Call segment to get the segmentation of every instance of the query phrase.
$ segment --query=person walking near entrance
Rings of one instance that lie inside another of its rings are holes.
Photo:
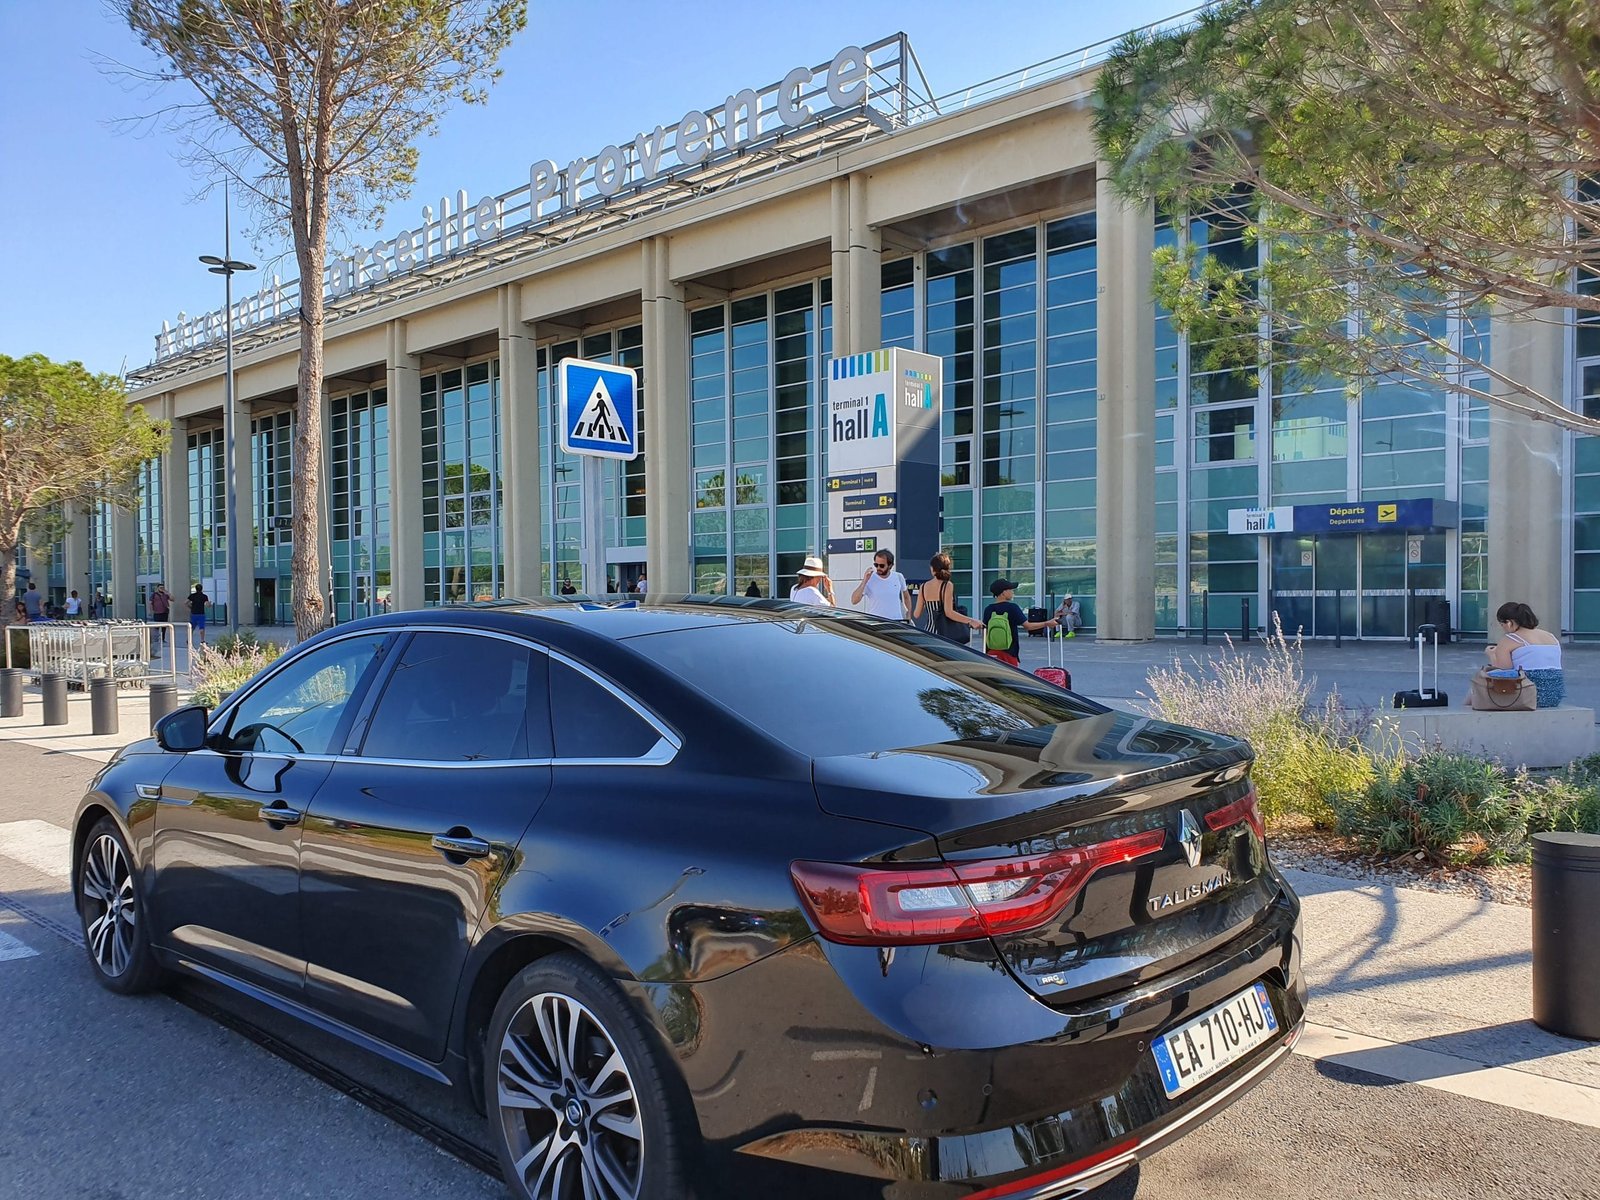
[[[151,622],[158,625],[164,625],[170,620],[171,597],[162,583],[157,583],[150,596],[148,605]],[[165,643],[167,636],[167,630],[162,627],[156,631],[159,642]]]
[[[807,556],[797,575],[796,585],[790,592],[791,601],[821,607],[833,607],[835,603],[832,587],[821,559],[816,556]]]
[[[861,582],[852,594],[851,604],[862,605],[865,611],[892,621],[906,621],[910,611],[910,594],[904,575],[893,569],[894,557],[893,552],[886,549],[875,553],[872,567],[864,574]]]
[[[30,580],[22,599],[29,621],[35,621],[41,618],[42,612],[43,598],[37,587],[36,583]]]
[[[76,590],[72,590],[66,600],[64,607],[65,616],[69,619],[77,619],[82,616],[82,602]]]
[[[949,555],[940,552],[929,559],[932,578],[922,583],[919,589],[912,623],[925,630],[937,634],[961,645],[967,645],[969,628],[983,629],[982,622],[963,613],[956,607],[952,577],[953,563]]]
[[[987,654],[1011,665],[1020,666],[1017,650],[1021,632],[1043,629],[1059,628],[1059,622],[1053,618],[1041,621],[1028,621],[1022,608],[1013,602],[1013,598],[1017,582],[1003,579],[994,580],[990,589],[995,601],[984,609],[982,621],[985,631],[985,649]]]
[[[201,645],[206,643],[206,609],[210,599],[204,591],[201,584],[197,582],[188,598],[191,630],[195,632]]]

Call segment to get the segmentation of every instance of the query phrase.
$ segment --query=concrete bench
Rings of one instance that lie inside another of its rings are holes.
[[[1365,741],[1380,749],[1397,734],[1411,752],[1436,745],[1499,759],[1509,766],[1559,767],[1595,752],[1598,748],[1594,709],[1563,706],[1555,709],[1511,712],[1482,712],[1465,708],[1403,709],[1381,713]]]

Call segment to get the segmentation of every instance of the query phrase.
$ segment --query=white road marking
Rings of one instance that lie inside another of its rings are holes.
[[[41,820],[23,820],[0,823],[0,855],[63,881],[70,881],[70,831]]]
[[[878,1071],[878,1066],[873,1066],[869,1070],[863,1094],[857,1110],[863,1112],[867,1111],[872,1105]]]
[[[1337,1063],[1357,1070],[1535,1114],[1600,1129],[1600,1089],[1507,1067],[1492,1065],[1322,1025],[1307,1024],[1294,1052],[1310,1059]]]
[[[4,961],[37,956],[38,952],[20,940],[0,930],[0,961]]]
[[[813,1052],[812,1057],[813,1061],[836,1061],[856,1059],[864,1059],[877,1060],[882,1058],[882,1051],[874,1050],[845,1049],[841,1050],[821,1050]]]

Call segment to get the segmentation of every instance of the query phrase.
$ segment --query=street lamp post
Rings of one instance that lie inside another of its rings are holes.
[[[198,258],[212,273],[222,275],[225,281],[224,327],[225,331],[225,395],[224,412],[225,472],[226,571],[228,626],[229,632],[236,634],[239,626],[238,616],[239,592],[237,513],[238,507],[235,446],[235,411],[231,287],[231,277],[235,272],[256,270],[255,265],[231,259],[231,218],[227,186],[225,180],[225,231],[223,256],[203,255]]]

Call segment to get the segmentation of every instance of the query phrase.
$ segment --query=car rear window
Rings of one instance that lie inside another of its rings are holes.
[[[1106,711],[1101,707],[1017,670],[906,625],[827,616],[789,621],[768,619],[628,638],[630,647],[798,752],[817,757],[895,749],[966,739],[992,739],[1022,730],[1055,724]]]

